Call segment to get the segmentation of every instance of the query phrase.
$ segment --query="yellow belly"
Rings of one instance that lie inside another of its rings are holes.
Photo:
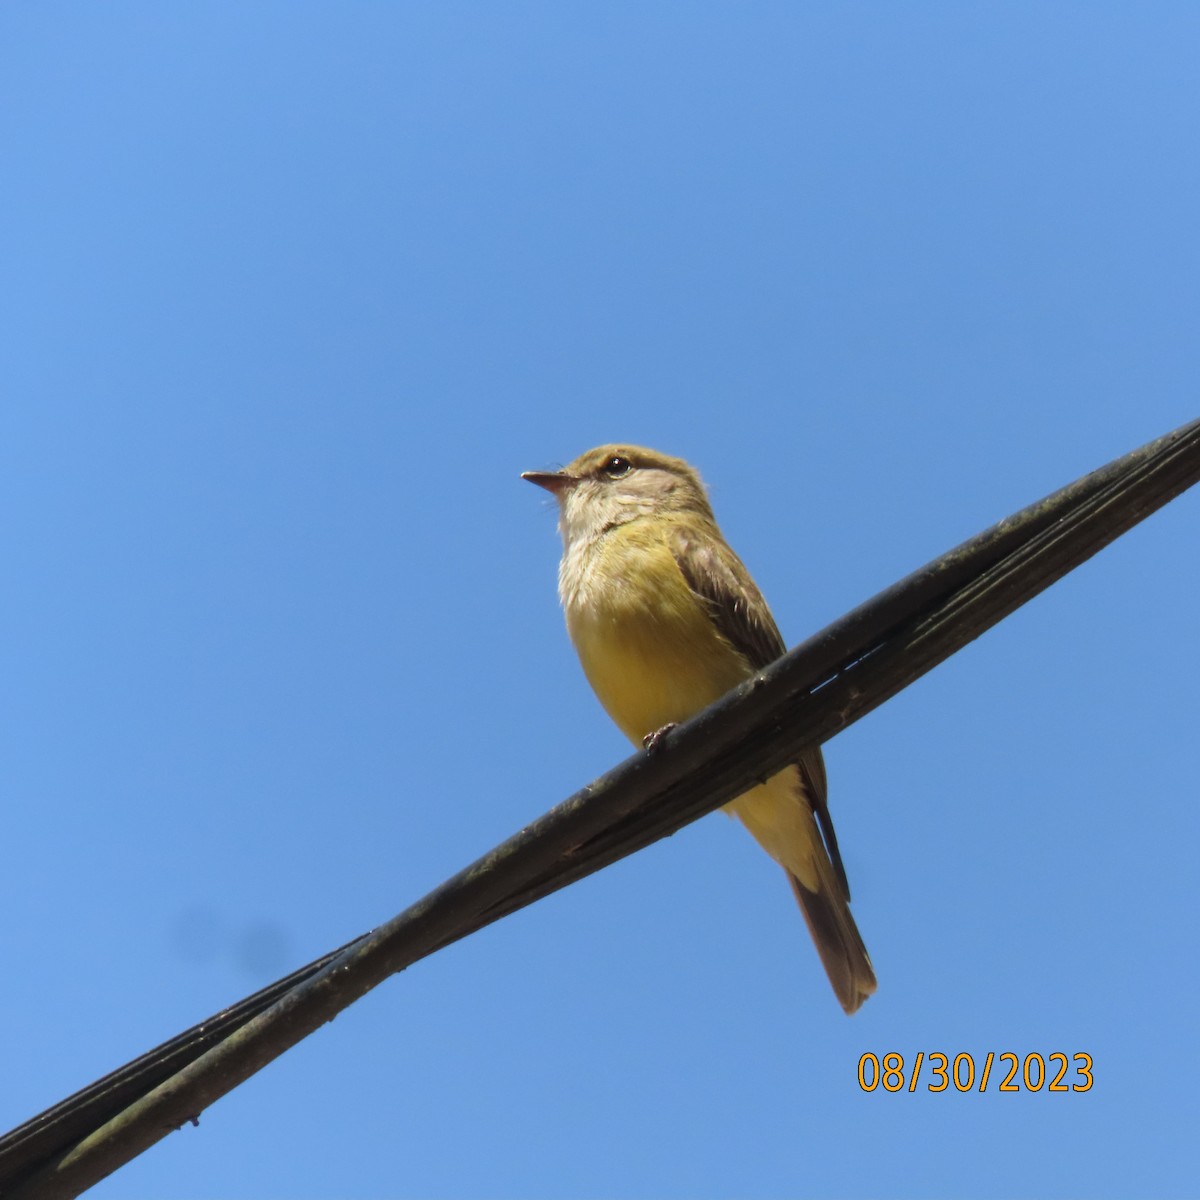
[[[680,723],[705,707],[746,676],[747,671],[728,654],[715,653],[696,637],[672,636],[661,631],[603,631],[586,630],[577,643],[584,670],[599,699],[618,727],[635,743],[640,744],[644,736],[671,722]]]
[[[634,744],[664,725],[685,721],[750,675],[753,668],[720,633],[687,583],[665,543],[616,532],[597,553],[567,610],[568,629],[590,684],[613,721]],[[820,840],[795,767],[790,767],[726,805],[724,810],[739,817],[764,849],[811,890],[819,885],[813,853]]]
[[[686,720],[749,675],[752,668],[722,636],[685,581],[666,545],[625,544],[615,539],[591,566],[585,600],[568,608],[567,625],[589,683],[614,722],[634,743],[666,724]]]

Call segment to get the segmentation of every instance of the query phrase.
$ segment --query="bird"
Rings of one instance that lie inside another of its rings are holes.
[[[683,459],[635,445],[607,444],[589,450],[556,472],[524,472],[522,478],[550,492],[557,500],[563,548],[557,585],[569,635],[590,685],[615,724],[634,744],[654,748],[669,728],[689,718],[784,653],[786,646],[768,607],[748,571],[721,534],[699,473]],[[827,778],[819,746],[724,806],[785,871],[837,999],[847,1014],[856,1012],[878,986],[870,958],[850,909],[850,891],[827,801]]]

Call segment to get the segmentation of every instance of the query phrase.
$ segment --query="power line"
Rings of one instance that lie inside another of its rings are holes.
[[[18,1200],[54,1200],[76,1196],[200,1112],[391,975],[492,922],[669,834],[727,802],[872,710],[1200,479],[1200,421],[1193,422],[1101,468],[967,541],[837,620],[668,735],[653,753],[637,753],[472,864],[387,923],[161,1045],[0,1138],[0,1194]]]

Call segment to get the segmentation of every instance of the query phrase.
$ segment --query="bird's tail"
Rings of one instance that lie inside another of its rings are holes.
[[[788,877],[807,925],[836,996],[847,1014],[853,1014],[870,995],[876,991],[877,982],[869,956],[846,899],[825,885],[836,881],[823,879],[817,891],[809,890],[801,880],[789,871]]]
[[[877,988],[876,977],[865,945],[849,908],[849,895],[823,840],[813,812],[795,769],[788,769],[730,803],[726,810],[739,818],[760,845],[785,869],[813,940],[837,998],[847,1014],[855,1012]]]

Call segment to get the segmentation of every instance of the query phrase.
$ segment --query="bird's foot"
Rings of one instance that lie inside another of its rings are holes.
[[[670,722],[643,737],[642,743],[643,747],[647,752],[654,753],[659,749],[667,734],[677,727],[677,722]]]

